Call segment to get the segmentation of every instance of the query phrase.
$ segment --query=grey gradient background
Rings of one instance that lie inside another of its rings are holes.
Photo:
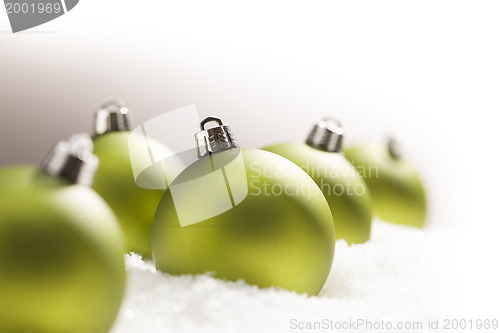
[[[429,192],[431,227],[454,227],[460,224],[490,225],[497,199],[498,180],[494,175],[498,166],[495,148],[499,141],[496,121],[500,106],[500,20],[500,5],[495,1],[428,1],[276,2],[258,1],[235,3],[229,1],[83,0],[71,12],[47,24],[19,34],[11,34],[6,13],[0,13],[0,165],[39,163],[53,143],[76,132],[90,131],[94,112],[105,97],[116,96],[125,100],[134,116],[133,127],[168,110],[195,103],[201,116],[216,115],[232,126],[243,147],[258,147],[282,141],[302,141],[316,120],[326,115],[335,115],[345,124],[346,145],[382,139],[389,132],[412,133],[416,139],[405,154],[421,172]]]

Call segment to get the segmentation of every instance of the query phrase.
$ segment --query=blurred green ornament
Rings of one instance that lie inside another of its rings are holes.
[[[119,310],[125,288],[125,273],[123,253],[123,238],[116,218],[111,210],[99,196],[89,187],[99,160],[90,153],[92,142],[89,136],[73,136],[70,141],[57,144],[45,161],[42,170],[28,166],[12,167],[0,169],[0,332],[69,333],[108,332]]]
[[[328,118],[321,121],[314,127],[309,136],[306,143],[287,143],[273,145],[264,149],[285,157],[299,166],[313,179],[320,188],[328,201],[334,221],[337,239],[344,239],[349,243],[362,243],[369,240],[371,231],[372,207],[369,191],[363,179],[358,172],[345,158],[340,152],[342,143],[343,129],[338,121]]]
[[[229,126],[225,125],[217,118],[208,118],[200,124],[202,130],[196,136],[198,160],[185,169],[169,187],[158,206],[153,227],[152,238],[153,259],[157,268],[171,274],[194,274],[214,272],[215,276],[231,280],[243,279],[247,282],[262,287],[279,287],[311,295],[318,295],[330,272],[334,253],[335,237],[332,217],[327,202],[318,187],[306,173],[289,161],[275,154],[257,149],[246,149],[240,150]],[[205,124],[210,121],[218,121],[218,126],[204,130]]]
[[[399,144],[397,140],[391,138],[387,145],[379,144],[375,144],[351,147],[345,150],[346,157],[350,161],[359,169],[365,170],[362,174],[370,190],[373,202],[374,214],[382,220],[399,224],[413,226],[422,228],[425,224],[426,208],[426,201],[424,189],[417,173],[412,166],[405,161],[401,159]]]
[[[130,157],[135,158],[134,162],[145,166],[153,164],[147,151],[166,152],[162,155],[168,154],[168,149],[154,139],[140,135],[134,135],[129,131],[128,110],[120,101],[112,100],[103,104],[102,109],[96,112],[94,144],[94,153],[99,157],[100,166],[96,173],[95,181],[93,187],[105,200],[117,215],[125,235],[126,247],[126,252],[135,252],[146,258],[151,258],[151,228],[156,209],[165,189],[142,188],[137,185]],[[141,179],[146,183],[155,183],[158,179]],[[142,175],[151,178],[152,173]],[[143,152],[138,150],[145,148]],[[164,180],[163,186],[166,187]]]

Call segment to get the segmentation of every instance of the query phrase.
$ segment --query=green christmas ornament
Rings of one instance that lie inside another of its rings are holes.
[[[365,170],[363,176],[370,190],[373,202],[374,214],[381,219],[385,221],[422,228],[425,224],[426,208],[426,201],[424,189],[417,173],[412,166],[401,158],[399,144],[397,140],[391,138],[387,145],[375,144],[351,147],[345,150],[345,155],[356,167]]]
[[[116,217],[103,200],[89,187],[99,160],[90,153],[92,144],[90,137],[81,135],[72,137],[70,141],[57,144],[45,161],[41,170],[30,166],[10,167],[0,170],[0,332],[71,333],[104,333],[109,331],[119,310],[125,288],[125,273],[123,253],[123,238]]]
[[[96,113],[94,132],[94,153],[99,157],[100,166],[97,172],[93,188],[101,195],[117,215],[125,235],[126,245],[126,252],[135,252],[146,258],[151,258],[151,228],[156,209],[165,189],[145,188],[138,186],[131,161],[131,154],[133,154],[134,162],[146,166],[152,164],[148,151],[161,152],[168,152],[167,148],[160,143],[149,137],[147,138],[141,135],[131,135],[128,118],[128,110],[121,101],[112,100],[103,104],[102,108]],[[158,180],[151,177],[152,173],[144,173],[141,182],[154,184]],[[144,147],[144,152],[138,151]]]
[[[320,188],[325,196],[330,206],[334,222],[337,239],[343,238],[349,243],[362,243],[370,239],[372,212],[370,195],[366,185],[359,173],[345,158],[340,152],[342,143],[343,129],[338,121],[327,118],[315,125],[308,138],[306,143],[287,143],[273,145],[264,149],[282,156],[293,162],[307,172]]]
[[[335,239],[333,221],[327,202],[317,186],[306,173],[289,161],[278,155],[258,149],[240,149],[230,127],[217,118],[207,118],[201,124],[201,131],[196,136],[198,160],[185,169],[169,187],[159,204],[155,217],[152,235],[152,246],[154,263],[159,270],[172,274],[194,274],[213,272],[216,277],[232,280],[243,279],[247,282],[262,287],[279,287],[315,296],[322,288],[330,272],[334,253]],[[213,120],[219,123],[216,127],[205,129],[205,125]]]

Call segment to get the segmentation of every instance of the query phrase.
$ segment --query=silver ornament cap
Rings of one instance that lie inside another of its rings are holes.
[[[200,158],[212,154],[240,147],[229,125],[224,124],[220,118],[214,117],[208,117],[200,123],[200,131],[195,136],[197,156]],[[206,125],[211,122],[216,122],[217,126],[210,128],[205,128]]]
[[[397,160],[401,159],[403,147],[402,149],[402,141],[398,136],[394,135],[390,135],[387,140],[387,148],[390,155],[393,159]]]
[[[306,142],[309,146],[325,151],[330,152],[340,152],[342,147],[343,131],[342,125],[339,121],[329,117],[323,119],[314,126],[309,135]]]
[[[126,131],[130,131],[129,120],[129,111],[124,102],[120,100],[116,99],[109,99],[102,103],[101,108],[97,111],[95,115],[94,126],[94,135],[101,135],[112,132]]]
[[[93,182],[95,173],[99,165],[99,160],[97,156],[92,154],[93,148],[93,143],[89,134],[74,134],[69,140],[60,142],[55,145],[46,157],[42,163],[41,169],[52,176],[62,178],[73,184],[79,184],[91,186]]]

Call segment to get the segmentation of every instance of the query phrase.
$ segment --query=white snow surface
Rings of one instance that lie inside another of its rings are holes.
[[[345,326],[355,321],[361,320],[370,321],[373,326],[382,321],[394,325],[421,322],[424,329],[416,327],[404,330],[382,329],[377,331],[426,332],[429,320],[452,318],[470,313],[460,311],[461,302],[455,299],[457,288],[456,283],[457,254],[458,244],[444,232],[433,230],[423,230],[374,221],[371,240],[363,244],[348,246],[344,240],[337,240],[334,262],[329,278],[319,296],[309,297],[277,288],[261,289],[241,281],[233,282],[220,280],[207,275],[192,275],[174,276],[156,271],[152,262],[146,262],[134,254],[126,255],[128,282],[126,296],[112,333],[221,332],[281,332],[376,331],[363,326]],[[343,325],[344,329],[335,329],[335,325]],[[312,326],[326,323],[331,326]]]

